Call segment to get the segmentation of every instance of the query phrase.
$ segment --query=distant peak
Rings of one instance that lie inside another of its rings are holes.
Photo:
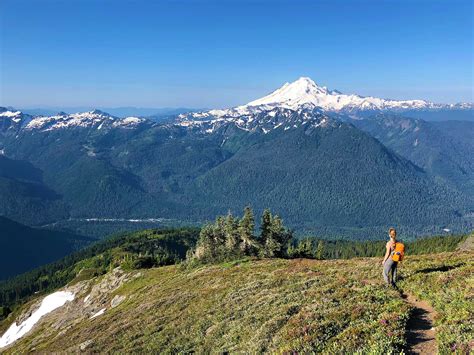
[[[108,114],[98,109],[93,109],[95,110],[90,111],[91,114],[100,115],[108,115]]]
[[[326,87],[321,87],[314,82],[311,78],[307,77],[300,77],[300,78],[290,83],[287,83],[284,87],[289,87],[295,89],[300,89],[304,90],[308,92],[310,91],[318,88],[327,89]],[[284,88],[280,88],[279,90]]]
[[[318,86],[310,77],[301,77],[291,83],[287,83],[270,94],[260,99],[248,103],[247,106],[254,106],[265,105],[276,106],[283,103],[288,104],[290,108],[295,105],[300,105],[310,103],[315,103],[315,98],[329,94],[327,88]]]
[[[320,86],[309,77],[303,76],[290,83],[286,83],[281,87],[268,95],[259,99],[252,101],[245,105],[235,108],[239,112],[244,112],[247,110],[267,110],[276,107],[288,108],[294,110],[303,107],[318,107],[328,111],[341,111],[368,110],[398,110],[432,108],[437,106],[435,104],[421,100],[395,100],[383,99],[375,97],[365,97],[354,94],[347,95],[335,90],[330,90],[325,86]]]
[[[318,86],[311,78],[303,76],[293,82],[294,83],[298,83],[308,85],[314,86]]]

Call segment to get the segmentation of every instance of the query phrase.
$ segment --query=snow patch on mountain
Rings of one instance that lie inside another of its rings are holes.
[[[239,129],[252,132],[259,131],[266,134],[274,130],[281,129],[286,130],[303,126],[307,128],[325,127],[330,125],[335,126],[339,125],[339,122],[330,118],[318,109],[302,108],[295,110],[279,107],[275,107],[269,110],[244,113],[235,115],[235,112],[220,116],[216,116],[209,111],[209,115],[200,115],[198,119],[193,113],[179,115],[176,124],[191,129],[198,130],[207,134],[213,133],[223,127],[226,127],[232,124]]]
[[[146,120],[141,118],[135,117],[125,117],[127,118],[116,120],[113,124],[113,126],[116,127],[132,128],[137,126]]]
[[[22,115],[21,111],[2,111],[4,112],[0,112],[0,117],[18,117]]]
[[[0,348],[5,347],[19,339],[29,332],[38,321],[45,315],[64,305],[66,302],[74,300],[74,294],[67,291],[59,291],[45,297],[42,302],[39,308],[31,314],[32,315],[18,325],[15,321],[0,339]]]
[[[42,116],[32,119],[26,127],[26,129],[40,129],[46,131],[71,127],[85,127],[98,126],[105,120],[115,120],[112,116],[99,111],[89,111],[91,112],[78,113],[67,115],[69,114],[62,113],[52,116]]]
[[[97,312],[90,317],[90,319],[93,319],[105,313],[106,309],[107,308],[103,308]]]
[[[94,127],[101,129],[105,126],[119,127],[126,128],[132,128],[147,120],[136,117],[119,118],[112,116],[107,113],[97,110],[92,111],[72,114],[60,113],[53,116],[41,116],[33,118],[26,126],[26,129],[30,130],[37,129],[44,131],[77,127],[87,128]]]

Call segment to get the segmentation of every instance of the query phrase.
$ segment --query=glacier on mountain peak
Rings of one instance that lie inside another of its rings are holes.
[[[349,114],[361,111],[392,111],[401,112],[409,110],[421,110],[425,109],[429,110],[446,109],[473,109],[472,103],[456,104],[437,104],[423,100],[397,100],[385,99],[369,96],[366,97],[355,94],[344,94],[337,90],[330,90],[325,86],[320,86],[308,77],[302,77],[292,82],[286,82],[283,86],[263,97],[252,101],[246,104],[226,109],[216,109],[208,111],[180,115],[181,118],[187,117],[195,119],[202,119],[214,117],[236,117],[253,113],[266,111],[270,111],[274,108],[278,107],[292,110],[318,108],[326,112],[344,113]]]

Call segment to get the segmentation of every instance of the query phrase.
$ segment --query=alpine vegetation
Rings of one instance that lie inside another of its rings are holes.
[[[292,238],[292,232],[287,229],[283,224],[282,219],[277,215],[273,215],[269,209],[265,209],[261,218],[260,231],[260,235],[255,235],[255,220],[253,210],[248,205],[244,210],[242,218],[234,217],[230,212],[225,216],[218,216],[214,223],[206,224],[201,230],[197,244],[195,249],[188,252],[188,261],[197,260],[201,262],[219,262],[225,260],[237,259],[247,256],[274,257],[286,257],[288,245]]]

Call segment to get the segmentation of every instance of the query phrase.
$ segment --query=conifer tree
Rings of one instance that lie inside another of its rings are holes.
[[[325,259],[324,258],[324,244],[322,240],[319,240],[316,251],[315,255],[316,259],[321,260]]]
[[[225,225],[226,227],[225,218],[222,216],[218,216],[213,226],[213,236],[215,248],[216,253],[219,254],[224,251],[225,246],[226,242]]]
[[[260,231],[261,229],[260,237],[260,241],[263,246],[265,246],[267,240],[271,237],[272,230],[272,217],[271,213],[269,209],[265,209],[263,213],[261,222]]]
[[[264,255],[268,257],[282,257],[286,256],[288,244],[292,237],[291,233],[286,230],[280,217],[276,215],[272,216],[269,212],[268,218],[270,222],[268,230],[268,234],[265,240],[264,249]]]
[[[225,223],[225,227],[226,248],[229,254],[234,254],[238,253],[241,240],[239,232],[239,221],[229,212],[226,218]]]
[[[245,253],[251,253],[252,249],[254,249],[255,245],[254,234],[255,223],[253,211],[250,206],[246,206],[244,210],[244,214],[239,224],[239,229],[241,241],[241,250]]]
[[[200,231],[199,239],[196,246],[195,256],[200,259],[208,258],[212,258],[214,255],[215,247],[213,231],[213,226],[207,223]]]
[[[298,242],[298,244],[294,253],[295,257],[306,258],[312,258],[313,256],[313,240],[309,238],[304,238]]]

